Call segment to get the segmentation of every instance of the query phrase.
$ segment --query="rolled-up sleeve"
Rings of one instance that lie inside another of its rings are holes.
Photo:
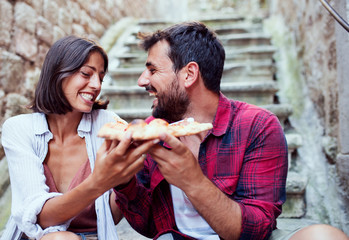
[[[275,115],[268,115],[262,114],[255,118],[253,128],[250,128],[247,146],[244,156],[242,168],[241,167],[239,181],[236,189],[235,198],[240,205],[242,213],[242,224],[241,239],[268,239],[271,233],[276,227],[276,219],[280,214],[286,195],[285,188],[287,173],[288,153],[286,140],[282,129]]]

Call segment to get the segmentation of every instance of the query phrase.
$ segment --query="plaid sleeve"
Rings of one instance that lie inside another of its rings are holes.
[[[276,227],[276,218],[281,212],[281,207],[286,199],[286,194],[285,189],[288,165],[288,152],[286,140],[281,126],[276,116],[272,114],[264,114],[256,114],[253,119],[252,127],[248,128],[248,142],[247,142],[238,184],[236,190],[236,196],[235,200],[239,203],[242,211],[242,231],[239,239],[268,239],[271,233]]]
[[[153,238],[156,234],[156,230],[152,217],[150,193],[148,191],[140,182],[136,180],[135,176],[127,185],[120,188],[114,188],[114,192],[116,193],[116,202],[122,212],[124,216],[132,227],[138,232],[147,237]]]

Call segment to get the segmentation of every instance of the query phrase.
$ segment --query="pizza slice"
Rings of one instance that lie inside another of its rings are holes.
[[[155,139],[159,137],[162,132],[167,132],[172,135],[177,137],[193,135],[213,128],[212,123],[201,123],[197,122],[192,118],[187,118],[183,120],[170,124],[163,120],[157,118],[152,121],[148,124],[143,120],[139,119],[131,121],[133,122],[128,123],[119,117],[117,117],[115,122],[106,123],[98,132],[98,136],[103,138],[121,140],[125,135],[127,131],[132,131],[132,136],[133,140],[146,140]]]

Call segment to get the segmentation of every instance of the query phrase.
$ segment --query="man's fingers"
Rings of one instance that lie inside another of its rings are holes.
[[[172,150],[178,151],[182,151],[182,147],[183,145],[178,138],[168,133],[164,132],[160,134],[160,140],[164,141],[167,145],[171,147]]]

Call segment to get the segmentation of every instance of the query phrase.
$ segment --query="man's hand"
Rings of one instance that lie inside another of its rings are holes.
[[[189,191],[191,187],[200,184],[202,180],[206,178],[202,172],[198,161],[190,150],[180,140],[173,136],[164,132],[159,138],[172,148],[171,149],[167,149],[159,145],[153,146],[149,152],[153,158],[158,164],[159,168],[161,172],[165,178],[169,183],[178,187],[184,191]]]
[[[178,187],[184,192],[194,207],[218,235],[224,239],[235,240],[239,238],[241,230],[241,211],[239,205],[228,197],[204,175],[197,160],[189,148],[182,143],[179,139],[168,134],[165,133],[159,138],[172,148],[170,150],[157,145],[151,148],[149,152],[153,158],[158,164],[159,169],[165,178],[169,183]]]

